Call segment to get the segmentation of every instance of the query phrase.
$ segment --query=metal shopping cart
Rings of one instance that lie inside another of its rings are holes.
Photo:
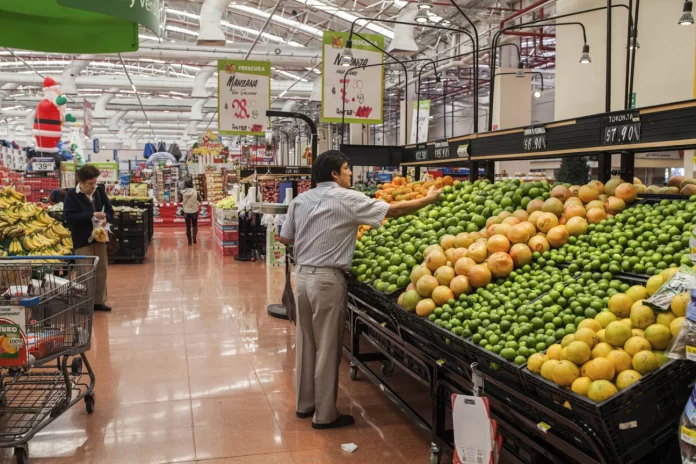
[[[13,448],[17,464],[28,464],[28,441],[68,409],[84,398],[87,413],[93,413],[95,402],[94,392],[95,376],[84,353],[90,349],[94,306],[94,294],[97,257],[74,256],[50,257],[20,257],[0,258],[0,448]]]

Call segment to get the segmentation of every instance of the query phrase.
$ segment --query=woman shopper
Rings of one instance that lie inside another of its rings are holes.
[[[70,227],[72,236],[74,253],[77,255],[94,256],[98,257],[95,286],[94,309],[98,311],[111,311],[110,307],[106,305],[107,291],[107,268],[108,264],[107,243],[94,241],[88,242],[93,230],[93,217],[105,223],[112,221],[114,210],[104,190],[97,187],[97,180],[101,171],[92,165],[86,164],[77,171],[78,185],[67,192],[64,202],[64,216]]]
[[[182,198],[182,203],[186,226],[186,233],[189,246],[197,243],[197,233],[198,229],[197,225],[199,208],[199,197],[197,192],[193,186],[193,181],[189,179],[185,181],[184,188],[181,192]]]

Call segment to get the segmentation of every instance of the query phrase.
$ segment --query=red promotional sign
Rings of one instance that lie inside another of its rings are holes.
[[[185,227],[185,220],[184,215],[179,203],[160,203],[155,205],[153,215],[154,215],[153,222],[155,226],[168,227]],[[212,223],[212,210],[211,205],[206,203],[199,207],[198,226],[210,226]]]

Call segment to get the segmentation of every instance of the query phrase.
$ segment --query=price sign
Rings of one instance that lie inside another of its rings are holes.
[[[641,138],[641,125],[639,113],[634,111],[628,111],[622,113],[607,115],[603,129],[602,144],[607,145],[638,143]]]
[[[52,158],[33,158],[29,167],[29,171],[36,172],[46,172],[55,170],[55,160]]]
[[[118,171],[118,163],[114,162],[98,162],[96,163],[88,163],[98,168],[101,174],[98,179],[99,183],[119,182]]]
[[[444,141],[439,141],[435,143],[434,158],[437,159],[445,159],[450,158],[451,153],[450,152],[450,146],[448,140],[442,140]]]
[[[270,107],[270,77],[271,67],[270,62],[221,60],[218,64],[218,121],[220,133],[230,135],[265,135],[268,125],[268,118],[265,113]]]
[[[544,127],[535,126],[537,127],[531,127],[524,129],[523,151],[527,152],[542,151],[546,150],[546,132]]]
[[[428,155],[427,144],[418,144],[416,147],[415,155],[415,159],[418,161],[427,161],[428,159]]]
[[[300,169],[299,167],[287,166],[285,168],[285,174],[300,174]]]
[[[461,158],[468,156],[468,149],[469,145],[467,144],[462,144],[457,147],[457,156]]]

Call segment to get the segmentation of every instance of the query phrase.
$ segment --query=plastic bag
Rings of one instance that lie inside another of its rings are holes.
[[[660,312],[665,312],[669,310],[672,299],[679,293],[686,292],[696,288],[696,271],[688,266],[682,265],[676,273],[666,282],[649,298],[644,303],[654,310]]]
[[[101,243],[105,243],[109,242],[109,238],[110,226],[105,220],[94,217],[92,219],[93,226],[93,230],[91,235],[88,240],[90,244],[94,241]]]
[[[696,361],[696,288],[690,291],[691,300],[687,308],[686,316],[680,332],[671,340],[665,351],[665,355],[672,359],[684,359],[692,361]]]

